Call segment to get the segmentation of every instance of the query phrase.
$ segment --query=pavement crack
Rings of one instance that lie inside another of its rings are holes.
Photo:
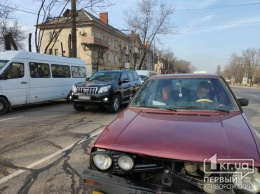
[[[46,166],[42,168],[34,170],[34,171],[27,176],[25,180],[23,185],[22,185],[18,191],[18,194],[27,194],[32,186],[34,184],[38,177],[41,173],[46,171],[60,163],[63,160],[67,158],[69,154],[73,151],[74,148],[78,145],[79,141],[77,141],[71,148],[65,151],[63,155],[58,158],[58,159]]]

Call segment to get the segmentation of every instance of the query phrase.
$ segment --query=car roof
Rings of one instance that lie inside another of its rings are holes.
[[[200,74],[201,73],[196,74],[190,73],[184,73],[182,74],[169,74],[155,75],[148,78],[151,79],[157,79],[174,78],[220,78],[221,76],[217,74],[202,73]]]
[[[101,70],[103,71],[98,71],[101,72],[134,72],[134,70]]]

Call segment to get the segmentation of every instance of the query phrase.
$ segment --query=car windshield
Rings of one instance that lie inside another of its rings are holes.
[[[0,70],[7,64],[8,60],[0,60]]]
[[[98,72],[94,74],[90,79],[90,81],[98,81],[107,82],[118,81],[120,76],[120,72]]]
[[[138,107],[142,107],[159,108],[177,111],[181,109],[188,110],[200,110],[219,111],[226,112],[238,110],[238,107],[233,97],[228,88],[225,84],[222,79],[214,78],[173,78],[169,79],[151,79],[147,81],[139,91],[133,100],[130,106]]]

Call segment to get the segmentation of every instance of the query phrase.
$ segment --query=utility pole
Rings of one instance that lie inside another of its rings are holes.
[[[76,29],[76,0],[71,0],[71,4],[72,18],[72,30],[71,34],[72,44],[72,57],[75,58],[77,57],[77,44]]]

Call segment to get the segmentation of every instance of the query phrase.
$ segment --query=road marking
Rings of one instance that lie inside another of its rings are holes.
[[[254,97],[259,97],[257,96],[252,94],[248,94]]]
[[[0,122],[8,120],[15,119],[22,117],[24,116],[19,116],[17,117],[8,118],[4,119],[1,119]]]
[[[52,154],[50,154],[50,155],[27,166],[25,167],[28,169],[30,169],[50,159],[68,150],[74,146],[75,146],[75,142],[74,144],[72,144]],[[21,174],[27,170],[19,170],[1,179],[0,180],[0,184],[1,184]],[[103,130],[98,130],[100,131],[94,132],[94,133],[89,136],[91,137],[82,140],[77,143],[77,145],[82,143],[88,139],[93,137],[101,133],[102,131]]]

